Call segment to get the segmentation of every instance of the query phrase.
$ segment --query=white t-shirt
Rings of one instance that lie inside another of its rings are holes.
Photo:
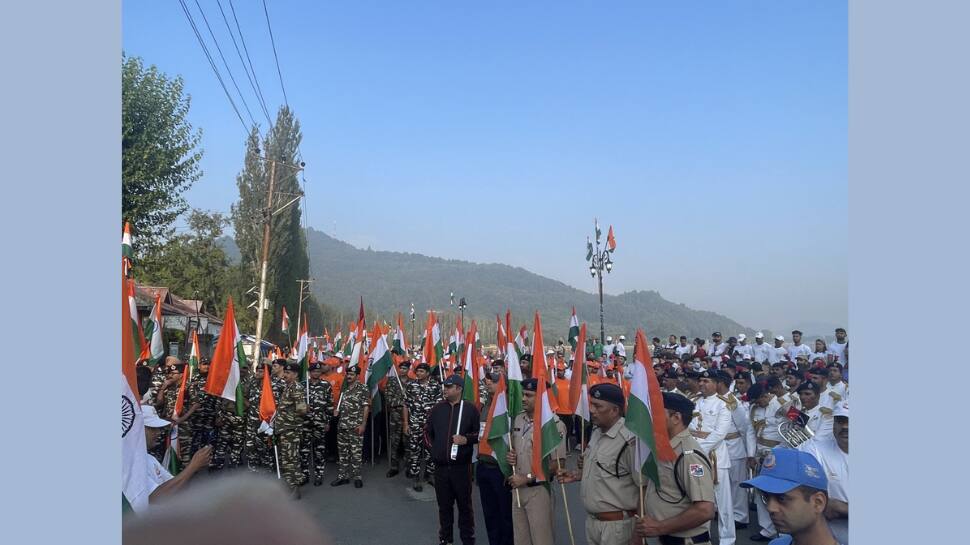
[[[753,358],[753,347],[750,345],[744,344],[746,345],[739,345],[734,348],[734,352],[743,356],[746,355]]]
[[[763,363],[769,359],[773,348],[766,343],[758,344],[755,342],[751,347],[752,359],[756,362]]]
[[[841,343],[833,342],[828,344],[828,352],[838,357],[838,362],[844,365],[845,363],[845,348],[848,343]]]
[[[154,456],[150,454],[146,457],[148,462],[148,467],[145,468],[148,475],[149,486],[148,495],[152,493],[161,485],[173,478],[173,477]]]
[[[770,347],[768,351],[768,356],[767,363],[772,364],[777,363],[783,360],[785,356],[788,352],[784,347]]]
[[[807,357],[813,352],[807,345],[803,344],[795,345],[793,344],[789,346],[788,351],[789,357],[791,361],[795,361],[798,355],[803,355]]]
[[[809,453],[816,457],[825,471],[828,479],[828,493],[831,498],[848,503],[848,453],[844,453],[839,447],[834,437],[823,438],[816,437],[799,445],[799,450]],[[829,525],[835,538],[842,544],[848,544],[848,519],[829,520]]]
[[[675,349],[675,353],[678,358],[685,354],[692,354],[695,348],[689,344],[685,346],[678,345]]]

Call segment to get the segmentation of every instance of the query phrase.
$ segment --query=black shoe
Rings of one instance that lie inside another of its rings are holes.
[[[413,488],[414,491],[419,492],[423,491],[423,487],[421,483],[420,482],[416,482]]]
[[[390,469],[386,474],[386,478],[391,478],[399,474],[399,470],[397,469]]]
[[[748,523],[736,522],[735,523],[735,528],[738,529],[744,529],[748,528]]]
[[[360,489],[358,488],[362,488],[363,484],[361,479],[355,479],[354,482],[354,487]]]
[[[334,487],[343,485],[348,484],[349,484],[349,480],[347,479],[341,479],[339,478],[331,482],[331,486],[335,486]]]
[[[776,538],[772,537],[766,537],[759,533],[748,538],[752,541],[759,542],[768,542]]]
[[[314,479],[313,485],[316,486],[321,486],[323,483],[323,479],[320,477],[318,477]]]

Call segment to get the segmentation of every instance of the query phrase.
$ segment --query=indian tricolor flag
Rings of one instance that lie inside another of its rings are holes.
[[[504,352],[506,345],[506,334],[504,325],[501,320],[500,316],[497,313],[496,318],[497,344],[497,348],[499,352],[504,354]]]
[[[134,258],[133,252],[132,241],[129,222],[125,222],[123,230],[122,245],[122,260],[124,276],[129,276]]]
[[[576,350],[577,342],[577,338],[580,332],[580,326],[578,318],[576,314],[575,307],[572,307],[572,314],[570,319],[569,328],[567,336],[568,341],[574,351]]]
[[[173,476],[179,473],[182,468],[180,451],[178,424],[173,424],[170,429],[170,434],[168,440],[168,448],[165,453],[162,463]],[[188,367],[183,375],[173,411],[173,416],[178,417],[183,413],[188,384],[191,378],[192,367]]]
[[[237,402],[237,414],[242,415],[243,399],[239,391],[240,383],[240,368],[245,366],[246,358],[241,337],[235,320],[233,302],[230,296],[228,303],[223,325],[218,342],[213,353],[205,389],[208,394]]]
[[[294,347],[293,352],[295,355],[295,359],[299,362],[300,366],[299,380],[304,381],[308,374],[309,357],[308,334],[308,328],[305,313],[304,315],[296,345]]]
[[[380,396],[378,394],[379,382],[385,378],[393,367],[392,354],[387,343],[386,335],[380,334],[379,326],[375,324],[375,329],[374,334],[376,338],[373,348],[370,353],[370,360],[367,367],[366,374],[366,384],[369,390],[374,405],[371,410],[375,413],[380,411],[381,405]]]
[[[399,313],[397,318],[397,324],[393,338],[393,346],[392,351],[397,354],[407,354],[407,349],[406,338],[404,332],[402,315]]]
[[[480,368],[477,361],[477,352],[475,348],[475,341],[477,334],[477,323],[473,320],[471,328],[464,343],[464,379],[463,394],[462,398],[470,402],[480,409],[479,385],[480,375]]]
[[[436,367],[443,361],[444,353],[441,336],[440,328],[434,311],[430,311],[429,316],[423,353],[425,360],[434,372]],[[441,373],[441,369],[437,372]]]
[[[549,481],[548,457],[563,440],[556,425],[558,420],[553,410],[550,394],[546,387],[547,373],[547,366],[543,342],[540,316],[536,311],[533,335],[535,339],[533,357],[533,374],[537,381],[537,388],[533,419],[533,444],[532,471],[538,481]]]
[[[281,330],[284,333],[288,333],[290,325],[288,314],[284,306],[282,307]]]
[[[611,252],[615,251],[616,245],[616,241],[614,235],[613,228],[611,224],[608,231],[607,240],[607,249]]]
[[[146,348],[147,344],[138,314],[135,292],[135,283],[133,279],[126,280],[127,288],[127,296],[128,310],[131,326],[131,333],[133,340],[132,346],[134,351],[133,356],[137,361]]]
[[[528,350],[526,344],[528,332],[527,331],[527,326],[523,325],[520,329],[515,339],[515,347],[518,353],[519,357],[527,353]]]
[[[590,422],[588,391],[588,371],[586,363],[585,350],[585,344],[587,331],[585,322],[579,328],[575,351],[571,377],[570,381],[569,398],[570,407],[573,413],[588,422]]]
[[[509,417],[513,422],[515,417],[522,412],[522,384],[523,378],[518,354],[511,338],[507,339],[505,356],[506,370],[508,377],[508,399]],[[506,318],[507,331],[511,331],[511,316],[510,311],[507,311]]]
[[[272,388],[269,372],[269,366],[264,366],[264,375],[262,380],[260,401],[259,404],[259,414],[261,421],[271,426],[277,410]]]
[[[196,331],[192,331],[192,343],[190,355],[189,360],[189,367],[193,373],[198,369],[198,366],[201,359],[200,352],[198,337]]]
[[[640,468],[641,474],[646,476],[659,486],[659,473],[656,461],[673,462],[676,456],[670,444],[666,426],[666,415],[663,403],[663,397],[657,380],[652,368],[652,360],[643,331],[639,328],[636,335],[633,368],[633,376],[627,406],[625,424],[637,437],[638,441],[635,450],[636,465]]]
[[[128,287],[123,274],[121,280],[121,329],[122,333],[121,368],[122,373],[121,380],[122,466],[122,493],[123,503],[127,502],[135,513],[146,512],[149,503],[150,487],[147,469],[149,465],[144,424],[137,388],[133,342],[130,323],[131,316],[128,304]]]
[[[162,322],[160,293],[155,295],[155,303],[152,309],[145,332],[147,343],[141,354],[141,359],[147,360],[153,364],[158,364],[162,359],[164,355],[164,347],[162,333]]]
[[[487,414],[486,424],[483,434],[489,447],[503,474],[507,477],[512,474],[512,468],[505,459],[510,449],[510,421],[507,387],[505,376],[501,374]],[[490,454],[482,450],[480,446],[480,454]]]

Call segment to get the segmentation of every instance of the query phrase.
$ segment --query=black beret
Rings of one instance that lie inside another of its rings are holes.
[[[807,370],[808,374],[823,375],[827,375],[828,371],[829,370],[825,367],[813,367]]]
[[[300,372],[300,364],[296,363],[287,363],[283,366],[285,371]]]
[[[499,359],[494,359],[491,364],[492,366],[496,366],[496,365],[505,367],[505,360],[498,358]]]
[[[624,407],[624,398],[622,389],[618,385],[611,383],[599,383],[590,388],[590,396],[593,398],[611,403],[620,407]]]
[[[530,354],[524,354],[520,359],[520,363],[524,362],[528,362],[531,363],[532,361],[532,355]]]
[[[529,378],[522,381],[522,387],[523,391],[528,391],[537,392],[537,383],[538,385],[537,379],[533,378]]]
[[[695,371],[691,369],[689,369],[684,372],[684,377],[690,379],[698,379],[701,377],[701,373]]]
[[[399,363],[399,367],[404,367],[409,368],[413,364],[412,363],[409,359],[405,359]]]
[[[464,379],[457,374],[453,374],[447,378],[442,384],[446,386],[451,385],[464,387]]]
[[[716,331],[712,333],[712,336],[721,336],[721,333]]]
[[[833,362],[827,365],[828,370],[829,369],[833,368],[837,368],[841,371],[843,368],[841,364],[837,362]]]
[[[756,383],[751,386],[747,393],[748,400],[754,402],[766,392],[764,385],[760,383]]]
[[[274,359],[271,364],[284,366],[287,364],[287,360],[285,359],[279,358],[281,359]]]
[[[815,383],[810,381],[806,381],[799,385],[795,392],[801,393],[803,391],[807,391],[809,390],[814,392],[819,393],[819,387]]]
[[[359,374],[360,370],[359,366],[355,365],[354,365],[347,367],[347,373],[351,372]]]
[[[750,365],[751,370],[754,371],[761,371],[763,370],[763,366],[760,362],[755,362]]]
[[[323,366],[323,363],[319,362],[315,362],[309,366],[309,370],[311,371],[318,370],[322,370]]]
[[[713,369],[706,369],[698,374],[698,378],[705,378],[713,380],[717,380],[718,371]]]
[[[430,365],[422,362],[415,366],[415,370],[423,370],[431,372],[430,371]]]
[[[733,380],[732,376],[724,371],[716,371],[716,375],[713,379],[724,384],[729,385]]]
[[[669,392],[663,392],[663,401],[665,409],[681,413],[692,413],[696,405],[686,397],[680,394]]]

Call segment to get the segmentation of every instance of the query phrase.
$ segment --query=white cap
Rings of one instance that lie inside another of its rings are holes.
[[[619,338],[620,342],[621,341],[625,340],[625,336],[624,335],[620,335]]]
[[[546,355],[551,355],[555,354],[555,351],[551,349],[548,349],[546,353]]]
[[[739,334],[738,333],[737,339],[740,343],[740,341],[744,341],[746,339],[746,335],[743,333]]]
[[[172,422],[160,418],[154,406],[145,404],[141,407],[145,427],[159,428],[167,426]]]
[[[606,338],[606,342],[612,342],[613,340],[612,336],[607,336]]]
[[[848,400],[840,402],[836,405],[833,411],[833,416],[838,417],[849,417],[848,404]]]
[[[785,340],[783,335],[779,335],[775,337],[775,340],[779,341],[783,341]]]
[[[757,339],[764,338],[764,336],[763,332],[760,332],[760,331],[756,333],[755,338]]]

